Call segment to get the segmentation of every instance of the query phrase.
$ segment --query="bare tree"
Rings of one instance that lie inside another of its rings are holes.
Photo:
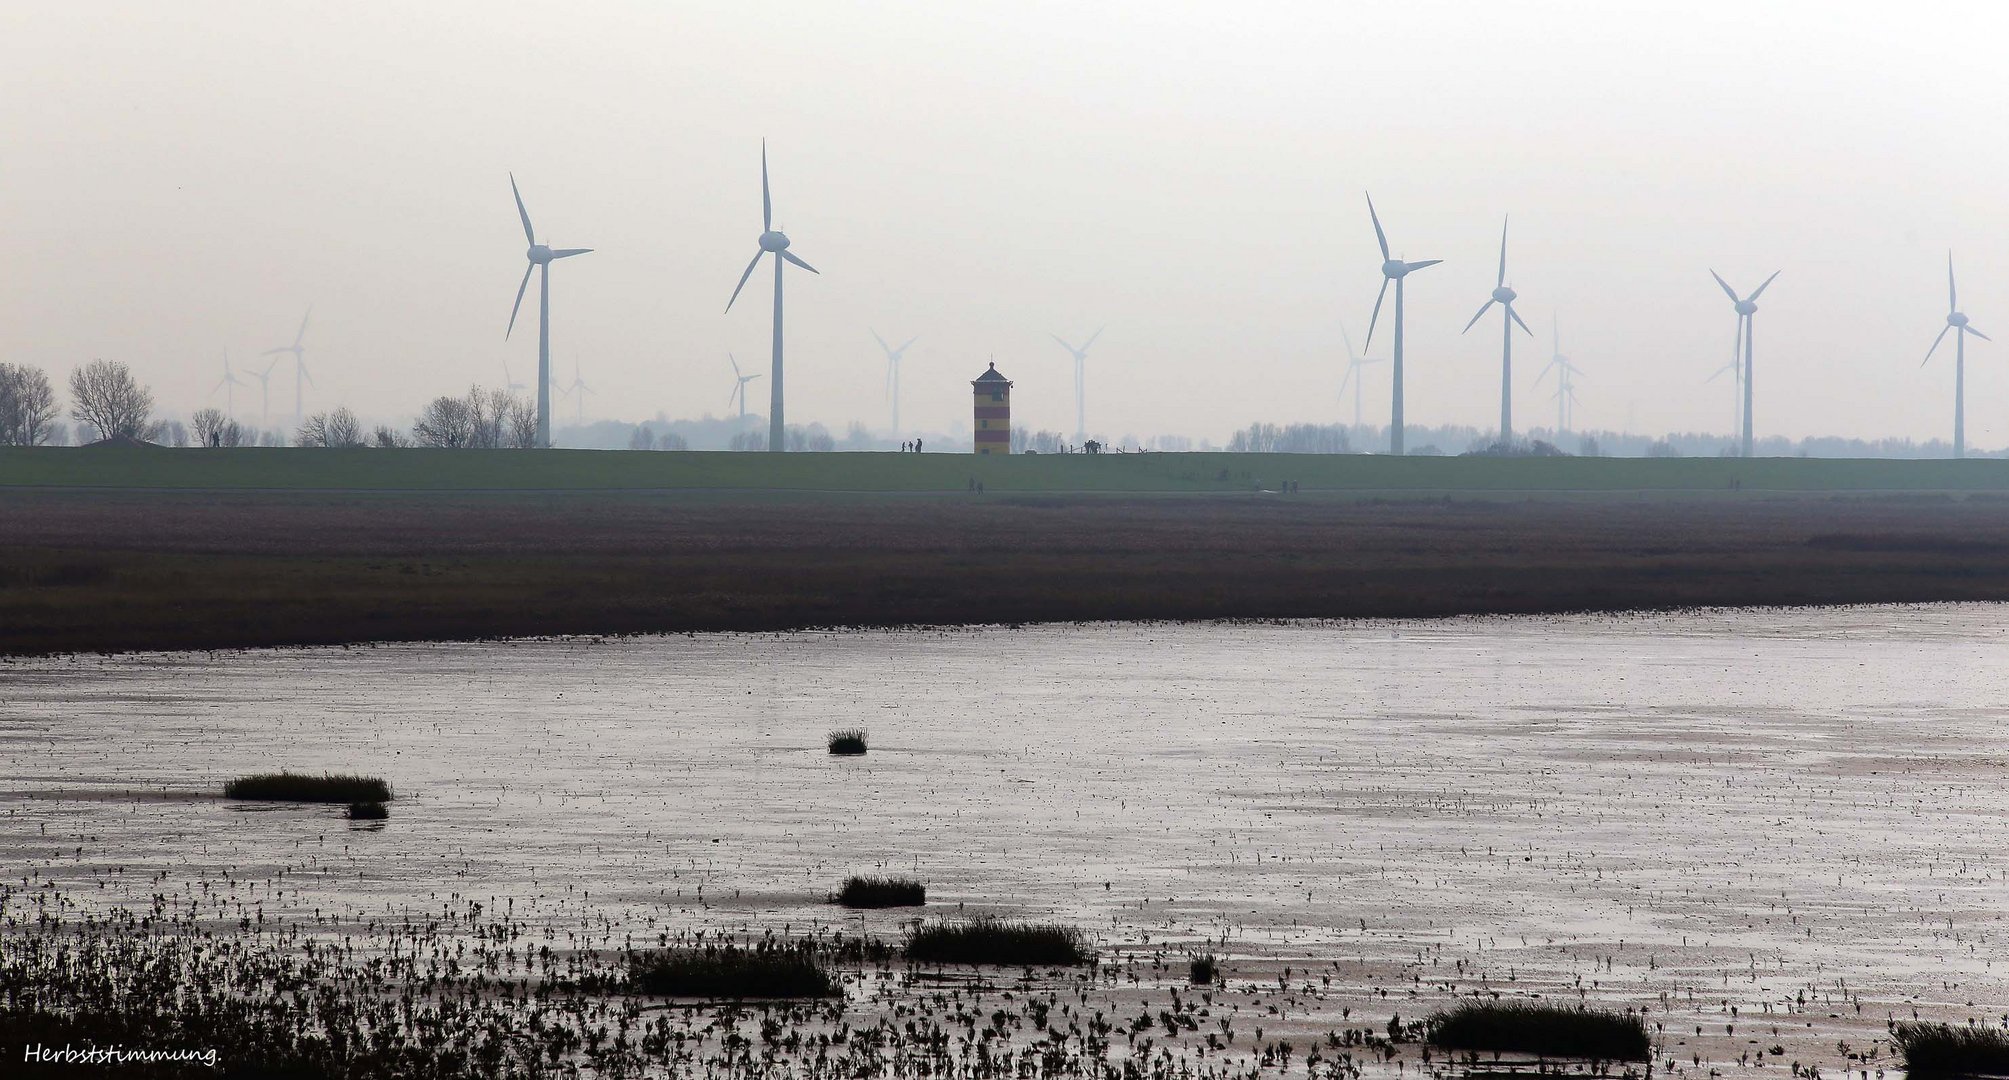
[[[37,368],[0,363],[0,445],[34,446],[49,441],[57,412],[52,389],[44,372]]]
[[[94,430],[100,439],[117,437],[140,438],[147,428],[153,404],[150,392],[139,385],[126,365],[120,362],[97,359],[73,371],[70,377],[73,418]]]
[[[220,434],[228,419],[221,410],[213,407],[207,407],[194,413],[190,420],[197,444],[206,447],[214,445],[221,445]]]
[[[648,424],[644,423],[638,426],[631,435],[628,445],[629,450],[653,450],[656,445],[655,438]]]
[[[448,448],[464,448],[472,445],[475,434],[475,421],[465,400],[449,396],[441,396],[429,403],[421,413],[413,429],[413,439],[420,446]]]
[[[171,447],[186,447],[189,442],[189,433],[187,428],[180,420],[169,419],[150,424],[146,436],[147,440]]]
[[[372,444],[381,448],[391,448],[408,447],[412,445],[411,438],[385,425],[377,425],[372,437]]]
[[[517,398],[510,403],[507,444],[510,448],[521,449],[537,448],[537,418],[534,406],[527,398]]]
[[[318,413],[308,418],[297,431],[296,444],[305,447],[344,448],[362,446],[361,427],[352,411],[345,407],[340,407],[330,412]]]

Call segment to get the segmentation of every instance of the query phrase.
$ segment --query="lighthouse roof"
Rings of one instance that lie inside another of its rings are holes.
[[[997,371],[993,361],[988,370],[973,381],[979,383],[994,382],[1002,382],[1009,383],[1008,379]]]

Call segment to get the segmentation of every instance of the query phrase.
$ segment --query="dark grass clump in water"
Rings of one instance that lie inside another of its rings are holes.
[[[1427,1024],[1429,1042],[1450,1049],[1515,1052],[1539,1055],[1613,1061],[1649,1060],[1652,1049],[1645,1023],[1641,1016],[1597,1010],[1527,1003],[1466,1002],[1431,1016]]]
[[[862,755],[867,752],[866,733],[861,729],[846,729],[831,732],[828,737],[828,752],[835,755]]]
[[[1913,1076],[1941,1076],[1962,1075],[2009,1076],[2009,1030],[1999,1027],[1963,1026],[1921,1021],[1900,1021],[1891,1024],[1891,1033],[1908,1073]]]
[[[881,908],[925,905],[925,886],[916,880],[890,877],[865,877],[853,876],[846,879],[839,891],[831,897],[833,902],[851,908]]]
[[[226,799],[353,803],[360,802],[384,802],[393,798],[390,786],[381,779],[356,775],[325,774],[318,776],[281,771],[238,778],[227,783],[224,792]]]
[[[347,817],[352,820],[382,820],[388,817],[388,810],[381,802],[353,802],[348,806]]]
[[[630,987],[638,992],[657,995],[717,999],[760,999],[832,997],[838,993],[838,987],[807,947],[761,945],[750,947],[730,945],[665,950],[637,955],[630,960]]]
[[[1216,958],[1210,954],[1192,958],[1189,967],[1189,982],[1193,985],[1210,985],[1216,982],[1219,974]]]
[[[1038,924],[983,917],[956,923],[945,922],[919,926],[910,931],[904,947],[911,962],[989,965],[1074,966],[1091,962],[1092,953],[1083,934],[1075,928],[1054,924]]]

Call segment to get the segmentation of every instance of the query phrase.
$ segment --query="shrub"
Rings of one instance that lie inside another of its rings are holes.
[[[860,729],[845,729],[831,732],[828,737],[829,753],[836,755],[861,755],[867,753],[866,733]]]
[[[1435,1013],[1427,1022],[1428,1040],[1438,1046],[1454,1049],[1519,1052],[1547,1056],[1633,1061],[1650,1059],[1651,1047],[1645,1023],[1641,1016],[1589,1009],[1528,1003],[1465,1002],[1447,1011]]]
[[[347,813],[347,817],[352,820],[382,820],[388,817],[387,808],[380,802],[359,802],[350,802]]]
[[[839,892],[830,897],[833,902],[852,908],[880,908],[924,905],[925,901],[925,887],[919,881],[893,877],[875,878],[853,876],[846,879]]]
[[[668,996],[729,999],[826,997],[838,993],[837,985],[819,965],[807,945],[770,946],[764,945],[749,947],[731,945],[669,950],[637,955],[630,962],[630,987],[638,992]]]
[[[1891,1033],[1908,1073],[1913,1076],[1971,1075],[2009,1075],[2009,1031],[1998,1027],[1962,1026],[1920,1021],[1902,1021],[1891,1024]]]
[[[1070,966],[1091,962],[1092,954],[1080,930],[1056,924],[1037,924],[982,917],[958,923],[945,922],[914,927],[906,940],[905,951],[911,962],[989,965]]]
[[[240,777],[225,784],[224,795],[231,799],[310,802],[384,802],[393,798],[389,785],[381,779],[352,775],[326,774],[319,776],[281,772]]]
[[[1218,970],[1216,958],[1210,954],[1192,958],[1189,967],[1189,982],[1194,985],[1210,985],[1218,981]]]

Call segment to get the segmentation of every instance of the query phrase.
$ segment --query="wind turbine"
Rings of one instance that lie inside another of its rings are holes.
[[[1571,361],[1560,352],[1559,327],[1552,315],[1552,358],[1538,375],[1537,384],[1543,381],[1552,370],[1558,372],[1558,388],[1554,396],[1558,406],[1557,438],[1569,428],[1572,406],[1577,403],[1572,378],[1582,373]]]
[[[1777,271],[1749,296],[1740,299],[1733,288],[1712,269],[1711,275],[1734,304],[1738,316],[1742,342],[1742,408],[1741,455],[1748,458],[1752,455],[1753,441],[1752,406],[1753,399],[1752,330],[1753,317],[1757,309],[1756,300],[1781,271]]]
[[[1362,402],[1363,380],[1360,370],[1365,367],[1383,362],[1381,359],[1364,357],[1357,354],[1347,331],[1342,321],[1340,328],[1347,350],[1348,362],[1346,371],[1339,388],[1339,395],[1343,399],[1349,380],[1352,384],[1354,389],[1355,404],[1353,425],[1356,432],[1362,427]]]
[[[762,140],[763,232],[758,239],[759,249],[747,266],[727,305],[728,312],[763,256],[772,253],[776,256],[774,263],[774,295],[771,372],[771,406],[769,452],[781,452],[786,449],[783,395],[784,386],[783,361],[783,272],[785,263],[791,263],[820,276],[820,272],[788,250],[791,241],[783,232],[774,228],[765,144]]]
[[[276,357],[268,365],[263,371],[254,371],[249,374],[258,379],[261,389],[261,420],[260,427],[261,433],[266,426],[269,412],[269,381],[273,371],[279,361]]]
[[[899,401],[900,365],[904,353],[918,338],[911,338],[896,349],[889,346],[873,329],[872,334],[884,352],[888,361],[888,392],[891,402],[891,420],[893,438],[898,439],[900,434]]]
[[[1077,427],[1075,439],[1078,445],[1085,442],[1085,360],[1089,350],[1106,327],[1099,328],[1078,349],[1056,335],[1049,335],[1073,356],[1075,389],[1077,409]]]
[[[1516,323],[1532,337],[1532,332],[1512,307],[1518,295],[1515,290],[1505,285],[1507,222],[1504,217],[1498,277],[1489,299],[1476,313],[1461,333],[1468,331],[1496,303],[1503,307],[1503,341],[1500,432],[1499,441],[1503,444],[1512,444],[1511,385],[1512,330]]]
[[[737,398],[740,426],[744,428],[744,421],[746,417],[745,390],[746,384],[763,376],[760,372],[751,375],[743,374],[737,366],[736,359],[729,352],[729,360],[732,364],[736,378],[735,386],[729,395],[728,402],[729,408]]]
[[[1956,391],[1954,437],[1954,457],[1964,458],[1964,338],[1970,334],[1987,341],[1993,340],[1969,324],[1968,316],[1958,310],[1957,295],[1951,251],[1948,262],[1949,306],[1946,322],[1920,365],[1926,364],[1949,332],[1956,334]]]
[[[525,385],[513,379],[506,357],[501,360],[505,376],[505,390],[511,393],[527,389]]]
[[[304,315],[294,341],[290,346],[284,346],[268,350],[260,355],[267,356],[277,356],[281,354],[291,354],[295,362],[296,407],[295,412],[296,424],[304,419],[302,382],[312,383],[312,379],[304,364],[304,352],[302,344],[311,313],[311,306]]]
[[[549,286],[549,264],[555,260],[587,253],[594,249],[555,249],[537,242],[532,225],[511,172],[510,179],[513,194],[528,244],[526,271],[522,279],[505,336],[506,341],[513,332],[513,326],[533,269],[542,269],[540,276],[538,377],[537,428],[536,445],[541,448],[550,448]]]
[[[584,382],[580,375],[579,365],[575,356],[575,371],[574,378],[571,383],[562,390],[575,401],[575,425],[583,426],[583,395],[591,393],[597,396],[597,392]]]
[[[227,349],[223,351],[224,375],[212,390],[211,395],[218,389],[226,389],[226,412],[234,418],[234,386],[245,384],[232,370]]]
[[[1404,376],[1404,280],[1409,273],[1438,264],[1443,260],[1427,260],[1413,263],[1393,258],[1384,232],[1369,194],[1367,201],[1380,249],[1384,259],[1381,269],[1384,276],[1384,282],[1378,295],[1366,342],[1367,347],[1371,348],[1372,337],[1390,280],[1395,283],[1392,414],[1391,425],[1391,453],[1401,456],[1404,452],[1403,390]]]

